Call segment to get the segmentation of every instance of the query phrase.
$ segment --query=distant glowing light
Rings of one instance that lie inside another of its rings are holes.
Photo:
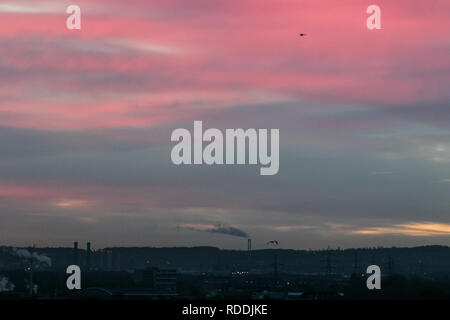
[[[350,232],[354,234],[367,235],[397,234],[413,236],[429,236],[450,235],[450,224],[446,224],[429,222],[410,222],[412,223],[401,224],[397,224],[391,227],[373,227],[355,230],[353,230]]]
[[[63,199],[65,200],[61,200],[54,203],[54,206],[62,208],[70,208],[85,207],[89,206],[89,202],[85,200]]]

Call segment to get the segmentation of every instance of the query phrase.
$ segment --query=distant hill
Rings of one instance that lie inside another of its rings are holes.
[[[40,264],[39,268],[50,269],[61,269],[75,263],[82,267],[97,270],[127,270],[140,269],[152,266],[156,267],[177,269],[181,272],[230,272],[238,270],[244,270],[262,273],[270,273],[276,268],[279,273],[302,274],[319,274],[327,272],[339,274],[350,274],[354,272],[364,272],[368,265],[375,264],[380,266],[385,273],[398,273],[406,275],[422,275],[445,274],[450,273],[450,247],[444,246],[423,246],[408,248],[370,248],[319,250],[298,250],[272,249],[247,251],[231,250],[224,250],[214,247],[169,247],[165,248],[145,247],[113,247],[92,251],[89,256],[85,249],[80,249],[75,253],[74,248],[19,248],[26,250],[32,254],[44,256],[51,259],[51,266]],[[21,268],[30,261],[13,253],[13,247],[0,247],[0,269],[12,269]]]

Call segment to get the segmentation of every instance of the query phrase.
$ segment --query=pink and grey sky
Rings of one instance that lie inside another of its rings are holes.
[[[91,240],[98,246],[127,245],[171,246],[186,245],[212,245],[227,248],[245,248],[247,235],[263,248],[267,240],[278,239],[281,247],[304,248],[450,244],[450,3],[446,0],[421,1],[417,0],[375,1],[381,8],[382,31],[366,29],[368,1],[292,0],[263,1],[181,0],[124,1],[110,0],[43,1],[1,0],[0,13],[0,245],[68,245],[73,241]],[[177,128],[192,128],[193,120],[202,120],[205,127],[228,128],[280,128],[280,174],[262,178],[257,166],[173,166],[170,160],[170,133]],[[82,9],[82,30],[66,29],[66,8],[75,3]]]

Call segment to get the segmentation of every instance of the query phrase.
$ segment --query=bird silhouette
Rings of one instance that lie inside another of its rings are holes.
[[[300,33],[299,36],[302,37],[307,35],[304,33]]]

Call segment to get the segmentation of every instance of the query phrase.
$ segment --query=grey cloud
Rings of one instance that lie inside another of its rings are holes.
[[[205,230],[208,232],[214,233],[218,233],[233,236],[242,237],[246,238],[249,237],[247,233],[237,228],[229,226],[218,225],[214,227],[215,228]]]
[[[180,228],[203,232],[221,234],[228,235],[237,237],[248,238],[248,234],[244,231],[238,228],[221,224],[209,225],[186,224],[184,224],[177,227]]]

